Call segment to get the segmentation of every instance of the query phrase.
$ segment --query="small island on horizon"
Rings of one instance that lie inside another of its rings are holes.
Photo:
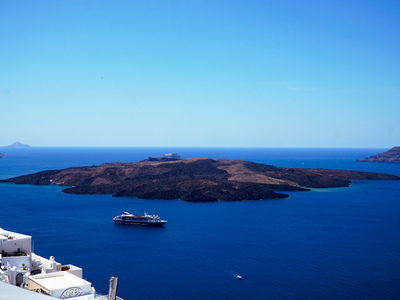
[[[4,146],[1,147],[8,148],[31,148],[31,146],[27,144],[23,144],[19,142],[14,142],[12,145]]]
[[[358,162],[374,162],[393,163],[400,163],[400,146],[396,146],[383,153],[371,156],[365,159],[362,159],[356,161]]]
[[[77,167],[60,170],[50,170],[8,179],[0,181],[4,183],[47,185],[55,184],[68,187],[62,192],[77,194],[111,194],[115,197],[135,197],[143,199],[154,199],[167,200],[178,199],[189,202],[209,202],[277,199],[289,197],[282,192],[297,191],[309,191],[313,188],[348,187],[352,180],[400,180],[398,176],[374,173],[323,169],[292,168],[278,167],[241,160],[199,158],[181,159],[178,155],[173,154],[158,158],[150,158],[134,163],[108,163],[97,166]]]

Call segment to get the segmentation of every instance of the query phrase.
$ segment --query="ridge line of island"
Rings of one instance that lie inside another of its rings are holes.
[[[278,167],[242,160],[236,160],[201,158],[195,158],[181,159],[177,154],[173,153],[159,158],[150,158],[134,163],[107,163],[96,166],[75,167],[59,170],[49,170],[2,180],[0,182],[20,184],[47,185],[55,184],[67,187],[62,192],[77,194],[111,194],[115,197],[134,197],[142,199],[150,199],[169,200],[178,199],[189,202],[207,202],[278,199],[290,197],[280,192],[303,191],[309,191],[313,188],[348,187],[353,180],[400,180],[398,176],[387,174],[354,171],[308,168],[294,168]]]
[[[371,162],[390,163],[400,163],[400,146],[396,146],[386,151],[386,152],[371,156],[367,158],[363,159],[358,159],[357,162]]]

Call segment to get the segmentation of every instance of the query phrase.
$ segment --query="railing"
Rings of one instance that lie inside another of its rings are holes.
[[[1,252],[2,257],[11,257],[22,256],[26,256],[29,254],[25,251],[20,251],[8,252],[4,252],[4,250],[2,250],[2,254]]]
[[[95,299],[98,300],[108,300],[108,295],[102,295],[96,292],[96,294]],[[123,299],[117,296],[116,295],[116,300],[123,300]]]

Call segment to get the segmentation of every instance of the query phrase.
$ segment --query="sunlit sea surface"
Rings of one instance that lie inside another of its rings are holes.
[[[115,198],[110,195],[75,195],[61,193],[63,187],[0,184],[1,228],[33,236],[35,253],[45,257],[53,256],[62,264],[72,264],[83,268],[83,275],[100,293],[107,294],[110,276],[119,276],[118,295],[126,300],[131,299],[400,299],[400,181],[356,181],[348,188],[316,189],[310,192],[291,192],[289,199],[276,200],[206,203],[188,203],[178,200],[142,200],[134,198]],[[151,156],[162,156],[166,153],[176,152],[185,158],[203,157],[214,158],[241,159],[278,166],[330,168],[387,173],[400,175],[400,164],[364,163],[354,161],[389,149],[308,149],[280,148],[34,148],[28,149],[0,148],[5,155],[0,161],[0,179],[46,170],[78,166],[97,165],[108,162],[135,162]],[[136,214],[147,213],[156,214],[169,221],[164,228],[148,228],[113,224],[112,218],[126,210]],[[233,277],[236,273],[244,278],[240,281]]]

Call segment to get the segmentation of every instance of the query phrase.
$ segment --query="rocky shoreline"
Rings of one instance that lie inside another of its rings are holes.
[[[394,163],[400,163],[400,146],[396,146],[387,151],[383,153],[372,156],[369,157],[365,159],[357,160],[357,162],[375,162]]]
[[[211,159],[203,158],[170,160],[150,158],[136,163],[110,163],[97,166],[71,168],[60,170],[52,170],[21,176],[0,181],[19,184],[47,185],[54,184],[68,187],[62,192],[78,194],[112,194],[116,197],[130,196],[145,199],[179,199],[190,202],[207,202],[276,199],[288,197],[284,192],[293,191],[308,191],[312,188],[348,187],[352,180],[400,180],[397,176],[385,174],[362,172],[322,169],[288,168],[278,167],[241,160]]]

